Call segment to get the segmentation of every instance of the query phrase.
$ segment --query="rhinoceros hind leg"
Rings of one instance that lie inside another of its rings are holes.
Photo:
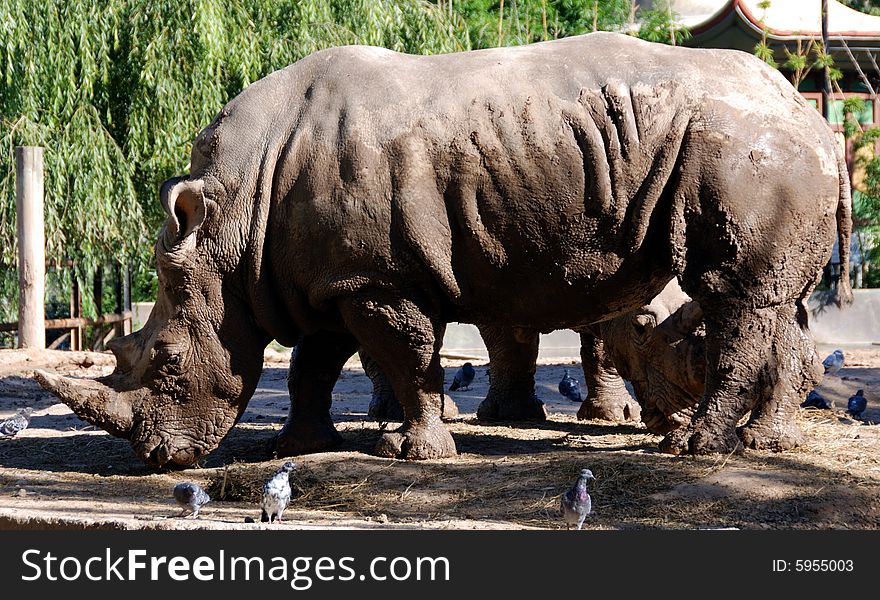
[[[781,332],[784,338],[791,333],[789,323],[793,324],[793,312],[780,307],[737,310],[733,307],[726,307],[706,316],[707,367],[706,390],[690,424],[669,434],[660,444],[661,451],[677,454],[689,453],[694,454],[727,453],[743,449],[743,440],[749,447],[768,447],[773,444],[773,436],[766,437],[765,419],[758,418],[759,426],[745,429],[742,441],[737,435],[736,426],[738,421],[754,407],[757,415],[773,407],[780,408],[781,395],[793,379],[793,374],[778,361],[786,350],[785,340],[779,338]],[[782,425],[789,417],[784,412],[767,419],[776,419],[775,426]],[[786,434],[778,439],[781,448],[795,440]]]
[[[616,422],[637,422],[641,420],[641,410],[638,403],[629,392],[606,351],[601,337],[589,332],[580,332],[582,364],[587,388],[587,396],[578,411],[577,416],[578,420],[599,419]]]
[[[803,436],[794,419],[805,396],[821,381],[823,369],[809,333],[803,329],[794,318],[794,308],[781,308],[777,320],[777,331],[770,349],[771,363],[776,366],[776,370],[769,370],[761,376],[764,392],[760,395],[747,424],[738,431],[746,448],[779,451],[789,450],[803,444]]]
[[[276,454],[281,457],[329,450],[342,444],[343,439],[335,429],[329,412],[332,399],[332,390],[346,361],[357,350],[357,342],[348,334],[329,332],[321,332],[316,334],[303,336],[292,353],[288,381],[291,402],[288,419],[275,441]]]
[[[445,325],[431,319],[414,301],[389,294],[350,297],[340,301],[340,311],[346,324],[365,352],[374,358],[391,383],[395,397],[399,400],[404,412],[404,422],[398,430],[384,434],[375,447],[375,453],[380,456],[409,459],[431,459],[452,456],[457,453],[454,441],[441,420],[443,409],[443,379],[439,356]]]
[[[535,393],[535,377],[539,335],[537,331],[515,330],[509,327],[500,327],[492,325],[480,325],[479,330],[488,350],[490,361],[490,387],[486,397],[477,409],[477,418],[482,421],[543,421],[547,419],[547,413],[544,405]]]

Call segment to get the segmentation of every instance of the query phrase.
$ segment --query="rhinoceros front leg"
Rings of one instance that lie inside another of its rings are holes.
[[[811,337],[795,320],[793,308],[785,307],[777,313],[776,332],[770,350],[769,364],[775,365],[775,369],[767,369],[759,379],[762,387],[747,424],[739,430],[740,438],[747,448],[780,451],[788,450],[802,443],[803,436],[795,424],[794,417],[806,395],[821,381],[823,369]],[[805,313],[802,320],[806,323]]]
[[[333,388],[345,363],[357,350],[357,341],[347,333],[322,332],[317,334],[303,336],[292,353],[288,378],[290,397],[289,417],[275,441],[276,451],[279,457],[324,451],[340,445],[343,440],[334,427],[330,413]]]
[[[443,384],[439,353],[446,324],[432,320],[414,301],[389,295],[364,295],[342,299],[339,306],[344,321],[365,352],[374,358],[391,383],[395,396],[403,407],[404,421],[400,428],[381,437],[375,448],[376,455],[409,459],[430,459],[456,455],[455,443],[441,420]]]
[[[590,419],[600,419],[617,422],[640,421],[640,407],[628,391],[614,364],[605,349],[603,341],[600,337],[590,332],[580,332],[582,365],[587,389],[587,396],[578,411],[577,418],[581,420]]]
[[[491,377],[489,391],[477,410],[477,419],[485,421],[542,421],[547,419],[546,409],[535,393],[535,376],[539,342],[539,332],[492,325],[480,325],[479,330],[489,352]]]
[[[382,371],[377,362],[361,349],[358,354],[365,372],[372,384],[372,393],[367,415],[379,421],[389,421],[400,422],[404,421],[403,409],[394,394],[391,383]],[[459,410],[452,398],[447,395],[443,394],[442,399],[442,419],[453,419],[459,415]],[[445,375],[441,366],[441,379]]]

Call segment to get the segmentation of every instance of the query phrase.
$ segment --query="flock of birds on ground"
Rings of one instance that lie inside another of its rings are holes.
[[[864,390],[860,389],[848,399],[846,413],[848,415],[855,419],[860,420],[867,407],[867,401],[864,395]],[[842,349],[837,349],[823,361],[824,371],[825,375],[837,376],[844,365],[845,361],[845,357]],[[805,400],[800,406],[803,408],[810,408],[826,410],[831,410],[834,408],[832,403],[827,400],[817,391],[813,390],[809,394]]]
[[[295,463],[289,461],[284,463],[264,485],[260,504],[261,512],[261,522],[272,524],[282,522],[282,515],[290,503],[292,492],[289,479],[290,473],[294,471],[296,467]],[[192,482],[182,482],[173,487],[172,496],[181,507],[182,511],[179,516],[184,517],[198,518],[200,510],[212,500],[207,492],[198,485]],[[252,518],[246,518],[245,522],[253,522]]]
[[[285,462],[264,485],[261,502],[261,522],[270,524],[282,521],[282,515],[290,503],[291,498],[290,473],[296,468],[294,462]],[[582,469],[574,485],[560,497],[560,515],[567,528],[575,525],[579,531],[592,509],[592,501],[587,489],[588,482],[596,479],[590,469]],[[182,482],[173,487],[173,498],[182,507],[181,517],[198,518],[201,508],[212,499],[198,484],[190,482]],[[12,438],[29,426],[32,408],[28,407],[19,410],[16,415],[0,422],[0,438]],[[579,403],[583,401],[579,383],[566,368],[558,386],[559,393],[567,399]],[[477,374],[471,362],[466,362],[456,372],[449,391],[467,391]],[[848,401],[846,413],[856,419],[860,419],[868,405],[863,390],[859,389]],[[842,350],[837,349],[823,361],[825,375],[837,376],[844,364],[845,358]],[[802,404],[801,408],[833,409],[832,405],[814,389]]]
[[[290,503],[292,493],[289,478],[290,473],[296,468],[294,462],[285,462],[264,486],[261,502],[261,522],[272,524],[282,522],[281,516]],[[560,496],[560,515],[569,530],[574,525],[579,531],[592,510],[592,499],[587,489],[588,481],[596,479],[591,470],[585,468],[581,470],[574,486]],[[173,489],[173,497],[181,507],[180,517],[199,518],[199,512],[212,498],[197,484],[190,482],[180,482]],[[253,522],[250,518],[246,522]]]

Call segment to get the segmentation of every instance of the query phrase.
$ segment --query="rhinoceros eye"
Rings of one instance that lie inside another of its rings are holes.
[[[164,370],[176,371],[183,362],[184,354],[185,349],[176,344],[171,344],[157,343],[152,350],[152,357],[154,365]]]

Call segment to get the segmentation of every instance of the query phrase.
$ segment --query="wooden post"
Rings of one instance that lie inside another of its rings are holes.
[[[123,269],[123,297],[124,311],[130,315],[132,314],[131,290],[131,272],[130,268],[127,264]],[[131,315],[128,319],[123,322],[123,334],[126,335],[131,334],[133,329],[133,318]]]
[[[99,264],[93,276],[93,300],[96,312],[96,317],[99,318],[104,315],[103,308],[103,266]],[[103,350],[103,334],[102,327],[98,326],[93,333],[95,336],[91,350],[96,351]]]
[[[43,151],[42,147],[16,147],[16,195],[17,229],[19,252],[19,326],[18,331],[19,347],[45,349],[45,258],[43,158]]]
[[[82,298],[78,279],[75,266],[72,270],[71,279],[72,283],[70,309],[70,318],[77,318],[82,316]],[[82,326],[78,325],[70,330],[70,350],[82,350]]]

